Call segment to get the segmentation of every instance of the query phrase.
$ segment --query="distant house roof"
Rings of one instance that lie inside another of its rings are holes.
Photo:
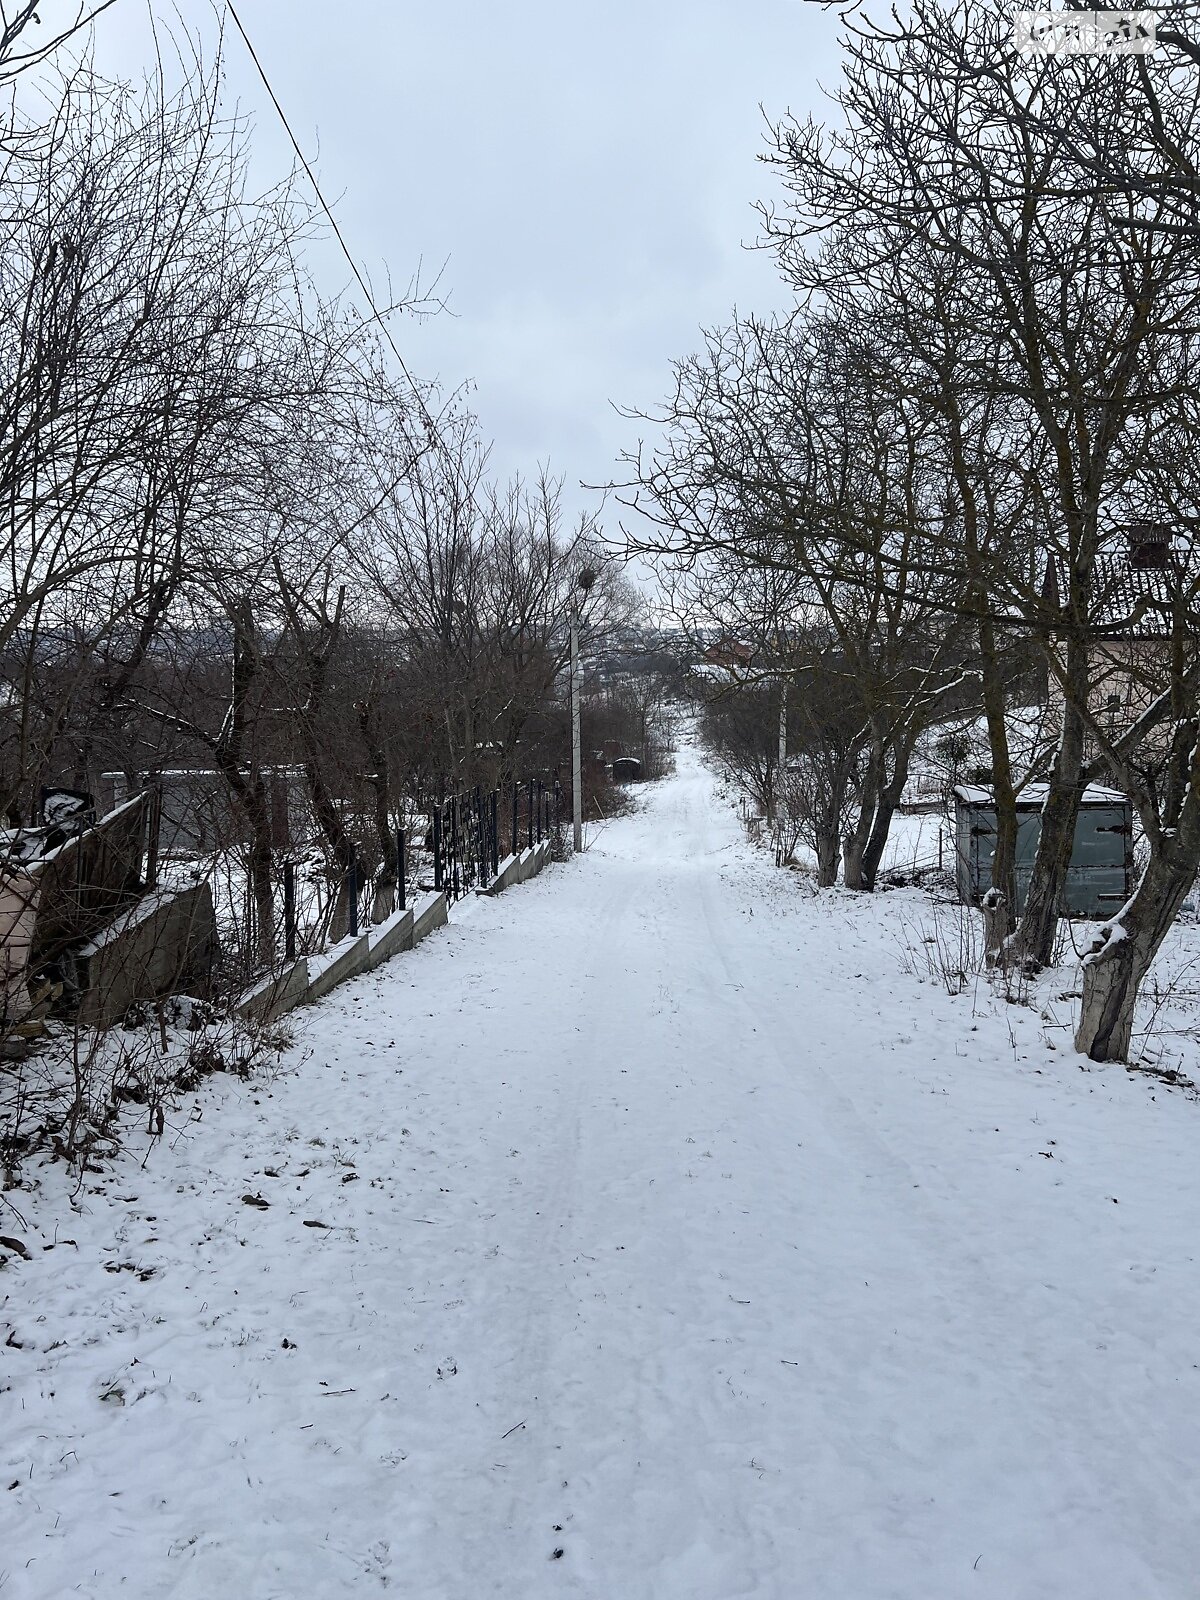
[[[707,648],[704,653],[704,660],[711,665],[724,666],[747,666],[753,661],[754,650],[751,645],[732,636],[723,636]]]
[[[1101,550],[1093,571],[1089,595],[1089,624],[1114,638],[1167,638],[1171,630],[1171,610],[1176,600],[1197,577],[1191,538],[1167,535],[1161,540],[1133,539],[1124,534]],[[1044,603],[1050,612],[1059,610],[1066,587],[1066,564],[1057,552],[1048,556],[1041,594]]]

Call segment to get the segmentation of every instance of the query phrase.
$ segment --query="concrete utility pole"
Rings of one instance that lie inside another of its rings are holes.
[[[582,777],[578,635],[579,630],[577,613],[573,612],[571,620],[570,644],[571,658],[570,672],[571,680],[572,751],[573,847],[576,852],[582,851]]]
[[[579,627],[581,606],[596,577],[595,570],[586,566],[581,569],[577,580],[578,596],[572,611],[570,631],[570,659],[572,736],[573,850],[578,853],[583,849],[582,817],[583,813],[582,780],[582,760],[580,714],[581,687],[579,653]]]

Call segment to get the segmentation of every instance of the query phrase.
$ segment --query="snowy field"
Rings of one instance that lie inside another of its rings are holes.
[[[212,1079],[180,1108],[161,1147],[139,1137],[109,1175],[90,1175],[73,1206],[64,1168],[46,1165],[17,1201],[33,1258],[0,1271],[0,1534],[2,1600],[325,1600],[387,1592],[423,1600],[735,1600],[1188,1600],[1200,1593],[1200,1274],[1200,1104],[1146,1076],[1080,1062],[1036,1007],[1004,1005],[976,984],[957,996],[912,975],[911,937],[931,906],[917,891],[817,897],[753,849],[688,747],[674,777],[648,789],[639,815],[608,825],[586,856],[494,901],[473,900],[446,932],[297,1017],[297,1046],[273,1075]]]

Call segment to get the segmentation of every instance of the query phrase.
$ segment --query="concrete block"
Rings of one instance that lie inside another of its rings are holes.
[[[119,1019],[134,1002],[181,993],[206,994],[216,947],[216,926],[210,885],[204,880],[181,890],[160,889],[149,892],[72,953],[79,994],[78,1020],[87,1025],[106,1026]]]
[[[437,892],[424,897],[414,908],[413,941],[414,946],[434,930],[447,924],[448,920],[448,905],[444,892]]]
[[[314,1001],[327,994],[340,983],[367,970],[369,965],[370,947],[369,935],[361,934],[343,940],[318,956],[310,957],[308,961],[309,972],[308,1001]]]
[[[490,896],[494,896],[520,881],[519,872],[520,856],[510,854],[500,861],[497,873],[490,884],[478,892]]]
[[[141,898],[142,844],[149,794],[145,791],[107,815],[85,831],[49,851],[29,868],[40,882],[31,961],[35,969],[80,939],[100,940],[124,911],[137,912],[149,896]]]
[[[413,944],[414,910],[409,908],[394,914],[368,932],[369,948],[367,967],[371,971],[398,952],[411,949]]]
[[[279,973],[269,976],[253,988],[235,1007],[237,1014],[254,1021],[269,1022],[291,1010],[307,998],[309,985],[308,963],[306,958],[301,957]]]

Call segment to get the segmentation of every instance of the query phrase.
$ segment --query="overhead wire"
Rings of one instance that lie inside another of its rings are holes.
[[[375,321],[381,330],[411,391],[431,446],[442,451],[478,515],[484,515],[472,485],[463,475],[458,455],[445,439],[436,419],[428,407],[414,377],[398,347],[383,314],[379,310],[369,285],[352,253],[316,176],[299,142],[242,21],[233,0],[225,0],[227,9],[245,45],[249,55],[310,184],[321,209],[365,299]]]

